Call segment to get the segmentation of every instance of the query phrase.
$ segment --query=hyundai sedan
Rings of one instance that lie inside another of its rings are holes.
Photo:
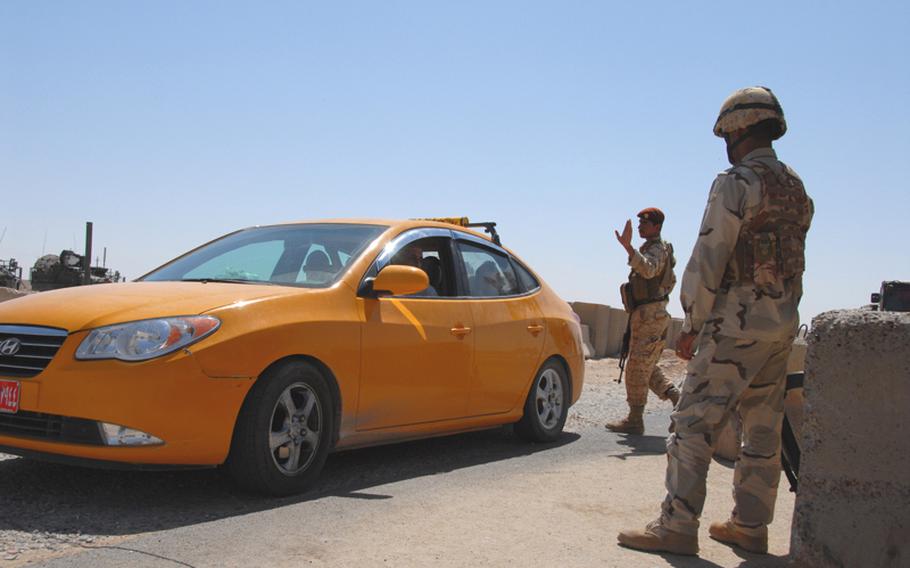
[[[436,221],[347,220],[282,224],[241,229],[196,248],[131,283],[103,284],[38,293],[0,304],[0,452],[40,459],[106,467],[151,468],[224,466],[240,485],[254,491],[278,495],[302,491],[316,480],[329,452],[514,423],[517,434],[533,442],[551,442],[561,434],[569,408],[581,395],[584,368],[580,324],[566,302],[497,238],[465,227],[464,219]]]

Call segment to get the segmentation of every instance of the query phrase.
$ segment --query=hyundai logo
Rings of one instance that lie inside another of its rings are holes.
[[[14,338],[9,338],[0,342],[0,356],[12,356],[16,355],[19,351],[21,346],[21,342],[18,338],[12,337]]]

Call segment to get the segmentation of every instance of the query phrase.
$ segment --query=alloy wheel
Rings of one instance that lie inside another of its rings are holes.
[[[564,400],[564,396],[562,382],[558,373],[553,368],[547,368],[540,376],[537,381],[536,392],[536,404],[538,420],[542,427],[546,429],[553,429],[558,423],[562,414]]]
[[[316,393],[309,385],[299,382],[288,386],[278,398],[273,409],[270,424],[269,447],[274,464],[283,475],[292,476],[306,469],[315,457],[320,444],[323,430],[322,406]]]

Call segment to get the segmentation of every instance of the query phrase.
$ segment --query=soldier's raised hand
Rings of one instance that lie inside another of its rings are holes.
[[[632,242],[632,227],[631,220],[627,220],[621,235],[618,231],[614,231],[614,232],[618,241],[626,250],[629,255],[633,254],[634,249],[631,244]]]

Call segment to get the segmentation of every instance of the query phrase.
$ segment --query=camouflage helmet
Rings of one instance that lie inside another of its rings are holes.
[[[748,128],[768,119],[776,120],[780,127],[780,132],[774,139],[780,138],[785,133],[787,128],[783,111],[778,100],[771,90],[766,87],[756,86],[737,90],[726,99],[723,104],[713,130],[714,134],[719,137],[723,137],[736,130]]]

